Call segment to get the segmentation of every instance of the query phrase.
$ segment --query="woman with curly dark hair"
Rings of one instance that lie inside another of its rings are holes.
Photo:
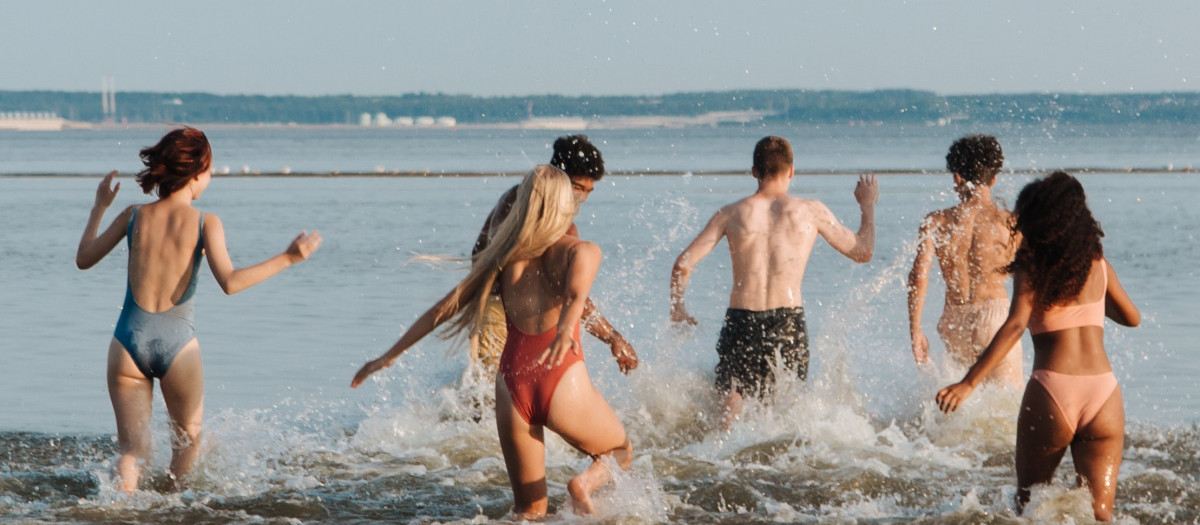
[[[1026,185],[1019,195],[1015,208],[1015,230],[1025,238],[1008,268],[1014,275],[1014,297],[1008,318],[961,382],[940,390],[936,398],[940,408],[947,413],[956,410],[1020,338],[1027,326],[1031,332],[1035,353],[1033,371],[1025,391],[1017,424],[1016,467],[1018,480],[1017,507],[1023,510],[1033,485],[1050,482],[1068,447],[1072,453],[1078,479],[1092,491],[1095,519],[1111,521],[1123,445],[1124,417],[1122,395],[1103,346],[1103,322],[1105,317],[1130,327],[1140,324],[1140,313],[1121,285],[1113,268],[1104,260],[1101,242],[1102,230],[1088,208],[1083,187],[1073,176],[1060,171]]]

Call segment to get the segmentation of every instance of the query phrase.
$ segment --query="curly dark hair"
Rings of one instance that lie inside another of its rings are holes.
[[[136,181],[146,194],[157,188],[157,196],[166,197],[185,185],[193,178],[205,172],[212,166],[212,151],[206,136],[202,131],[187,126],[167,132],[156,145],[141,149],[140,156],[145,168],[136,175]]]
[[[598,148],[591,143],[586,135],[579,134],[560,137],[553,143],[553,152],[550,164],[562,170],[570,177],[578,177],[585,176],[597,181],[601,179],[605,173],[604,160]]]
[[[994,136],[979,134],[965,136],[955,141],[951,146],[946,156],[946,162],[947,170],[957,174],[965,180],[977,185],[990,185],[994,180],[998,172],[1002,169],[1004,158],[1002,149],[998,141]]]
[[[1034,295],[1034,310],[1041,312],[1052,306],[1069,301],[1080,293],[1088,277],[1093,262],[1103,256],[1101,238],[1105,235],[1087,205],[1084,189],[1078,180],[1065,172],[1059,171],[1026,185],[1019,194],[1014,211],[1016,218],[1013,230],[1023,234],[1024,242],[1017,252],[1014,260],[1008,267],[1009,271],[1022,270],[1027,277]]]

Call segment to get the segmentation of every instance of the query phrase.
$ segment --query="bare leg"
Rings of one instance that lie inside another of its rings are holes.
[[[551,401],[547,426],[580,451],[593,457],[593,463],[582,473],[573,478],[567,485],[577,513],[588,514],[595,512],[590,495],[610,480],[611,476],[607,465],[600,460],[605,456],[612,456],[623,469],[629,468],[632,460],[632,446],[621,423],[612,409],[590,382],[583,362],[571,365],[561,378]]]
[[[149,458],[151,447],[150,427],[153,393],[153,381],[141,373],[121,343],[114,338],[110,344],[107,365],[107,378],[108,388],[116,419],[119,454],[116,464],[116,471],[120,479],[120,487],[123,491],[132,492],[137,490],[141,467]]]
[[[507,470],[514,496],[514,513],[521,519],[536,519],[545,515],[548,507],[545,467],[544,432],[543,427],[531,425],[525,421],[513,405],[506,383],[501,375],[497,373],[496,382],[496,401],[495,410],[498,434]]]
[[[1110,397],[1095,418],[1085,427],[1078,432],[1077,437],[1071,448],[1077,474],[1090,490],[1093,497],[1094,518],[1099,521],[1111,521],[1117,485],[1118,472],[1122,458],[1125,422],[1122,395],[1119,386]]]
[[[1073,433],[1063,418],[1061,411],[1040,382],[1036,380],[1030,380],[1026,388],[1017,423],[1016,462],[1018,489],[1016,496],[1016,504],[1018,512],[1022,512],[1030,497],[1030,490],[1033,485],[1050,482],[1073,438]]]
[[[726,394],[724,411],[722,419],[722,430],[728,431],[732,427],[733,423],[739,419],[744,410],[744,400],[741,394],[735,390],[731,390]]]
[[[200,451],[203,413],[203,374],[199,344],[194,338],[181,349],[160,381],[160,386],[171,423],[172,434],[172,458],[170,469],[172,476],[172,489],[176,489],[183,479],[191,470]]]

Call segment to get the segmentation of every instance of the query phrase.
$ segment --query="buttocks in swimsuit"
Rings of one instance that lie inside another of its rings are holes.
[[[1091,375],[1074,375],[1038,369],[1031,372],[1031,380],[1036,380],[1044,387],[1060,410],[1072,432],[1090,423],[1119,386],[1113,372]],[[1044,312],[1032,315],[1029,322],[1030,333],[1034,335],[1054,331],[1087,326],[1104,327],[1106,291],[1099,300],[1086,304],[1051,307]],[[1100,260],[1105,290],[1107,289],[1107,266],[1105,260]]]
[[[166,373],[173,360],[180,350],[196,336],[193,320],[194,307],[192,301],[196,286],[200,261],[203,251],[202,231],[204,213],[200,212],[200,234],[193,256],[191,275],[187,288],[176,305],[164,312],[154,313],[148,312],[139,306],[134,298],[130,283],[127,277],[127,289],[122,311],[115,328],[114,336],[124,347],[140,371],[148,378],[161,379]],[[127,233],[127,242],[132,256],[132,237],[138,210],[135,208],[129,222]]]
[[[556,326],[540,334],[528,334],[520,330],[510,322],[506,322],[507,328],[507,340],[501,357],[499,366],[514,406],[527,423],[535,425],[546,425],[553,395],[563,375],[573,364],[584,361],[582,355],[575,352],[568,351],[562,362],[556,366],[546,363],[538,364],[538,357],[550,347],[557,334]],[[578,346],[580,340],[579,324],[575,325],[573,337]]]

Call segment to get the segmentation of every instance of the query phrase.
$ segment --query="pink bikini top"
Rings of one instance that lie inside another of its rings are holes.
[[[1066,306],[1053,306],[1041,313],[1034,313],[1031,317],[1028,324],[1029,330],[1032,335],[1086,326],[1096,326],[1103,327],[1105,316],[1105,299],[1108,292],[1104,292],[1099,300],[1090,303]],[[1105,291],[1107,290],[1107,267],[1105,261],[1101,260]]]

